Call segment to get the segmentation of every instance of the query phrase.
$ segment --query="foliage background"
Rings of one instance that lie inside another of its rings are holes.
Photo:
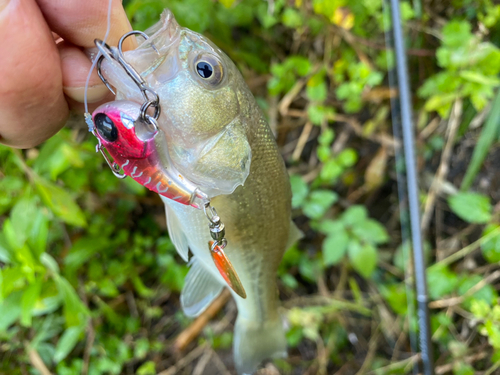
[[[419,359],[410,348],[417,329],[408,242],[401,236],[401,220],[396,177],[402,166],[394,155],[400,141],[392,135],[390,101],[398,95],[388,79],[394,66],[393,51],[384,43],[390,26],[389,10],[379,0],[129,0],[123,2],[134,28],[142,30],[156,22],[163,7],[171,8],[180,24],[207,35],[236,62],[267,116],[289,170],[293,193],[294,219],[306,236],[286,253],[279,270],[278,283],[288,323],[289,359],[270,362],[259,374],[407,374]],[[191,323],[179,309],[179,295],[187,270],[168,238],[160,198],[130,180],[117,180],[94,150],[95,140],[87,134],[81,116],[73,118],[67,128],[38,148],[23,151],[0,147],[0,372],[15,374],[206,374],[234,374],[230,351],[236,308],[231,300],[181,354],[174,349],[175,339]],[[500,312],[497,281],[500,277],[499,171],[500,97],[498,93],[500,62],[500,6],[489,0],[454,0],[446,2],[417,0],[401,2],[413,95],[423,232],[426,240],[432,332],[438,374],[492,374],[500,371]]]

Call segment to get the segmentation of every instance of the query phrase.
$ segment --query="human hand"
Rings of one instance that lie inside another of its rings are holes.
[[[0,0],[0,143],[19,148],[30,148],[48,139],[64,126],[70,110],[82,111],[83,107],[85,82],[92,63],[82,50],[95,47],[94,38],[104,38],[107,26],[108,0]],[[107,42],[111,45],[116,45],[120,37],[131,29],[120,0],[112,0],[111,27]],[[93,109],[102,102],[112,100],[112,95],[101,81],[94,70],[89,83],[88,100]],[[133,48],[136,44],[134,38],[128,38],[124,44],[124,50]]]

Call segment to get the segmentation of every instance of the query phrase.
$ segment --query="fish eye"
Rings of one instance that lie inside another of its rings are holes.
[[[196,67],[197,71],[201,78],[207,79],[211,77],[213,73],[213,68],[211,64],[207,62],[203,61],[201,61],[197,63]]]
[[[223,68],[221,62],[212,55],[198,55],[194,62],[194,67],[197,74],[202,80],[213,86],[217,85],[222,81],[223,77]]]
[[[118,137],[118,131],[115,125],[111,119],[107,115],[103,113],[97,113],[94,118],[95,125],[99,133],[106,141],[111,142],[115,142]]]

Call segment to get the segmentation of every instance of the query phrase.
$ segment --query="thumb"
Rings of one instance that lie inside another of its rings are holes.
[[[62,89],[62,76],[59,55],[51,32],[34,0],[0,0],[0,69],[0,75],[2,79],[0,83],[0,142],[17,148],[28,148],[40,143],[54,134],[64,125],[68,115],[68,107]]]

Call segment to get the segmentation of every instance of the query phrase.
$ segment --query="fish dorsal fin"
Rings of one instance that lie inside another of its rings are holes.
[[[193,257],[190,263],[191,267],[190,270],[185,279],[185,283],[180,297],[181,305],[185,314],[190,317],[195,317],[202,313],[209,305],[220,293],[224,286],[218,281],[202,266],[197,258]]]
[[[287,244],[285,249],[287,250],[294,245],[295,242],[302,238],[303,238],[304,234],[297,227],[293,221],[291,221],[290,224],[289,235]]]
[[[177,251],[184,261],[188,262],[188,243],[187,238],[182,228],[181,224],[174,211],[165,203],[165,209],[166,215],[167,225],[169,236]]]

